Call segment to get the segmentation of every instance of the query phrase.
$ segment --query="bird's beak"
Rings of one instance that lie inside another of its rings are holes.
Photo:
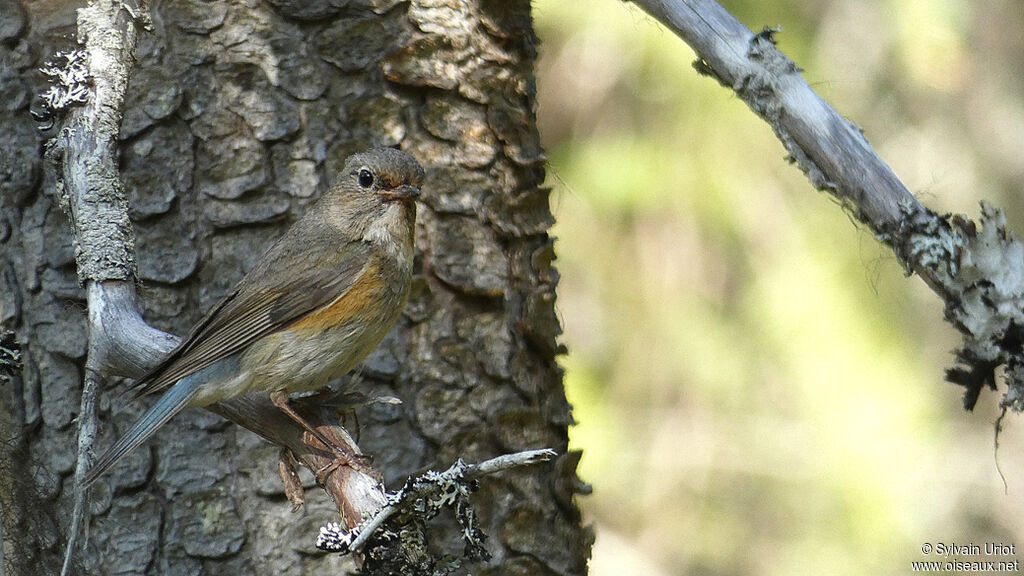
[[[415,186],[409,185],[401,185],[392,189],[378,191],[378,195],[388,200],[414,200],[420,196],[421,190]]]

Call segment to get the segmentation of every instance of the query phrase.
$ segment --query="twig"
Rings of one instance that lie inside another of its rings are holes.
[[[417,512],[428,517],[436,513],[441,507],[454,505],[458,495],[468,493],[465,486],[482,476],[489,475],[516,467],[547,461],[558,455],[554,450],[542,449],[499,456],[476,465],[465,464],[461,459],[443,472],[429,471],[418,477],[409,479],[404,487],[396,493],[388,493],[387,504],[357,526],[346,532],[338,523],[329,523],[321,528],[316,544],[318,549],[343,554],[361,551],[387,520],[414,507],[423,507]]]
[[[70,531],[62,569],[61,576],[67,576],[70,572],[74,555],[77,550],[80,535],[83,542],[88,540],[88,523],[85,518],[89,502],[88,490],[83,488],[78,480],[88,469],[91,464],[90,450],[96,434],[97,421],[96,416],[96,401],[101,383],[100,375],[87,367],[85,375],[80,405],[78,451],[75,476],[72,520],[73,524]]]

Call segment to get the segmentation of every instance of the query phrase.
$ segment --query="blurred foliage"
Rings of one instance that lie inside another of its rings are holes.
[[[916,277],[906,278],[892,256],[791,165],[769,129],[728,91],[692,71],[693,51],[631,4],[612,0],[536,0],[533,10],[542,44],[538,83],[541,132],[550,155],[560,272],[559,307],[565,327],[567,387],[579,424],[571,431],[572,445],[584,451],[581,474],[596,490],[580,502],[599,533],[591,574],[789,575],[794,574],[908,574],[911,561],[940,559],[921,554],[922,543],[1024,543],[1024,444],[1017,416],[1008,417],[999,450],[1008,496],[995,467],[992,432],[998,396],[986,394],[973,415],[961,411],[961,390],[942,381],[958,336],[942,319],[942,304]],[[724,5],[749,27],[780,26],[779,47],[804,68],[807,80],[841,112],[856,123],[909,187],[934,209],[977,215],[977,202],[985,197],[1006,208],[1013,227],[1024,232],[1024,208],[1019,191],[1024,180],[1024,12],[1018,3],[923,0],[729,1]]]

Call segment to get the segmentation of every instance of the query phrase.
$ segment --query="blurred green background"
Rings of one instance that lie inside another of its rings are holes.
[[[786,154],[769,129],[728,91],[692,71],[693,51],[634,6],[616,0],[535,0],[534,13],[542,44],[538,83],[541,130],[549,156],[561,281],[558,300],[568,346],[566,386],[579,424],[571,430],[571,445],[584,451],[580,474],[595,490],[580,501],[597,534],[592,575],[678,575],[910,574],[912,561],[941,559],[921,553],[923,543],[1024,543],[1024,441],[1020,416],[1007,417],[998,460],[1009,485],[1005,494],[992,449],[997,396],[986,392],[973,414],[961,410],[961,389],[943,381],[958,334],[942,321],[941,302],[915,277],[906,279],[890,253],[783,159]],[[727,1],[723,5],[749,27],[780,26],[779,47],[805,69],[805,77],[837,110],[857,123],[910,189],[933,209],[978,215],[978,200],[988,199],[1007,209],[1012,228],[1024,232],[1024,73],[1024,4],[1012,1],[923,0]]]

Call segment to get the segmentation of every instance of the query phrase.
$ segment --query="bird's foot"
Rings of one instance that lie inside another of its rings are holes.
[[[361,454],[340,455],[336,454],[334,459],[328,464],[316,471],[315,476],[318,484],[323,485],[329,475],[342,466],[347,466],[357,471],[367,475],[376,476],[376,472],[372,470],[369,466],[372,462],[372,457]]]

